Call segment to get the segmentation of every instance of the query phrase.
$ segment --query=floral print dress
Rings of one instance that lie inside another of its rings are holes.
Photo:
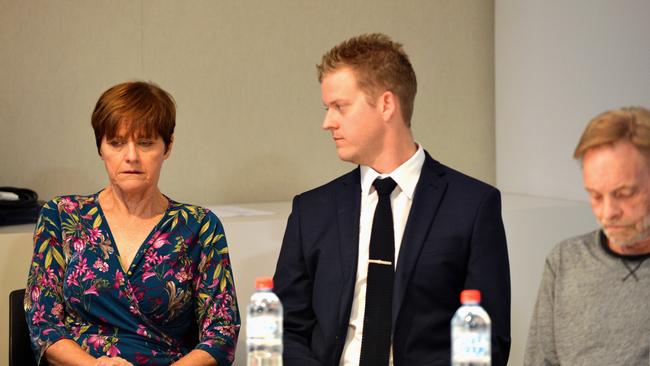
[[[29,271],[25,304],[26,316],[36,360],[40,361],[47,347],[64,338],[76,341],[85,351],[94,356],[119,356],[136,365],[168,365],[189,352],[182,341],[192,324],[197,324],[199,343],[194,347],[210,353],[220,365],[228,365],[233,362],[240,321],[225,235],[221,223],[213,213],[203,208],[171,201],[162,218],[139,249],[129,269],[123,269],[111,232],[98,201],[98,193],[90,196],[64,196],[45,203],[34,233],[34,253]]]

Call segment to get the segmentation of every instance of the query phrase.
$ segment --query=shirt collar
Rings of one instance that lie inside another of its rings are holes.
[[[377,177],[381,178],[390,177],[396,182],[398,187],[406,194],[409,199],[413,199],[414,192],[424,163],[425,157],[424,151],[421,145],[417,144],[418,148],[416,152],[404,163],[388,174],[381,174],[370,167],[366,166],[360,166],[360,173],[362,194],[367,195],[374,191],[372,184]]]

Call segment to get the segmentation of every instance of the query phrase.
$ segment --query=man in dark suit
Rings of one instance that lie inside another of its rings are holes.
[[[320,187],[295,196],[275,274],[275,290],[284,305],[284,366],[386,365],[405,366],[450,364],[450,320],[458,307],[460,292],[468,287],[482,292],[481,303],[492,319],[492,365],[506,365],[510,346],[510,288],[508,256],[500,209],[500,194],[495,188],[449,168],[432,159],[412,137],[410,122],[417,85],[414,71],[401,45],[380,34],[370,34],[349,39],[326,53],[318,67],[323,102],[327,110],[322,127],[331,132],[340,159],[360,165],[356,169]]]

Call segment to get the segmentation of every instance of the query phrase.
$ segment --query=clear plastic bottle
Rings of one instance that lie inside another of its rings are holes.
[[[451,338],[452,342],[451,353],[452,353],[451,362],[452,366],[491,366],[491,321],[489,316],[485,310],[479,305],[481,297],[480,291],[476,290],[464,290],[461,294],[461,306],[454,315],[451,322]]]
[[[252,295],[248,308],[247,327],[246,325],[248,354],[247,359],[247,366],[282,366],[282,338],[283,310],[282,305],[278,297],[272,292],[273,286],[273,279],[270,277],[260,277],[255,280],[256,292]]]

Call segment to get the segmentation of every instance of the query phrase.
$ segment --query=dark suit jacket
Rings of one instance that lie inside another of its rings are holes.
[[[500,194],[495,188],[449,168],[432,159],[427,153],[405,229],[396,268],[393,301],[393,342],[395,366],[450,365],[450,320],[460,304],[459,293],[466,288],[479,289],[482,294],[482,304],[492,319],[492,366],[506,365],[510,347],[510,290],[509,267],[505,235],[501,217]],[[356,280],[361,192],[359,167],[351,172],[325,185],[297,196],[294,199],[274,277],[275,291],[284,305],[284,366],[338,365],[345,342]]]

